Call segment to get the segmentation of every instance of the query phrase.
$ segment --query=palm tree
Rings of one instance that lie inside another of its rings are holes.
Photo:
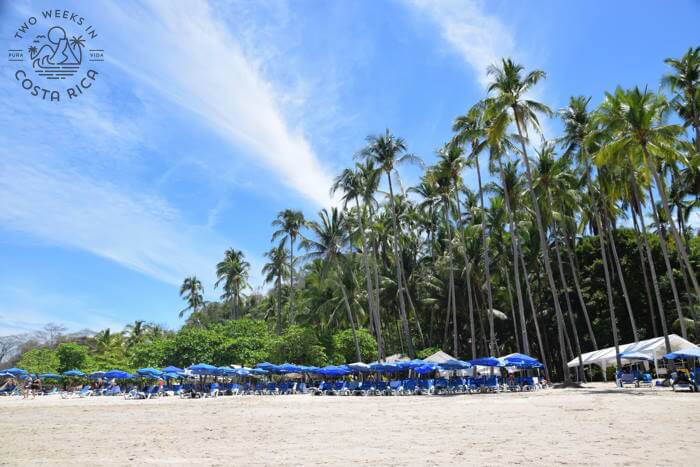
[[[393,229],[393,247],[395,259],[396,281],[398,290],[399,308],[402,325],[403,334],[406,341],[409,356],[415,359],[415,351],[410,333],[404,297],[404,290],[402,268],[402,257],[401,246],[399,241],[400,229],[397,213],[392,181],[392,173],[397,165],[406,162],[419,162],[420,160],[407,152],[405,141],[401,137],[396,137],[387,129],[384,135],[369,136],[367,140],[368,146],[360,153],[363,157],[374,164],[386,174],[389,188],[389,197]]]
[[[305,221],[303,213],[300,210],[286,209],[283,211],[279,212],[276,219],[272,222],[272,226],[278,228],[272,235],[273,241],[284,235],[289,240],[290,246],[289,265],[290,263],[290,314],[293,319],[295,312],[295,299],[294,276],[294,245],[296,240],[299,235],[300,231],[305,225]]]
[[[215,284],[216,288],[223,282],[223,290],[222,299],[232,304],[232,319],[238,319],[240,315],[242,291],[249,287],[248,282],[250,264],[244,258],[245,256],[241,250],[231,249],[226,250],[223,260],[217,264],[216,269],[217,280]]]
[[[598,117],[599,123],[612,139],[600,149],[597,158],[598,163],[602,165],[631,156],[641,156],[642,164],[650,174],[655,183],[666,219],[673,219],[668,199],[665,181],[658,171],[659,160],[674,161],[679,157],[676,147],[677,140],[683,133],[683,128],[678,125],[665,124],[664,119],[669,108],[668,102],[661,96],[637,88],[627,91],[617,88],[614,94],[606,93],[606,101],[602,104]],[[691,279],[696,295],[700,298],[700,286],[688,256],[687,251],[673,222],[669,222],[668,226],[683,264]],[[678,318],[683,321],[682,315]]]
[[[560,114],[565,126],[564,136],[561,141],[566,149],[565,154],[576,154],[578,161],[584,164],[584,177],[586,181],[591,209],[596,225],[597,234],[603,266],[609,312],[616,355],[617,368],[621,368],[621,360],[619,356],[619,341],[610,274],[605,246],[603,226],[598,206],[600,195],[593,189],[591,159],[589,149],[592,145],[594,133],[594,126],[586,107],[591,99],[580,96],[571,98],[567,109],[562,110]]]
[[[693,127],[695,135],[695,151],[700,155],[700,47],[691,48],[679,59],[668,58],[663,62],[672,67],[673,71],[664,75],[661,84],[675,93],[671,103],[673,107],[685,122],[685,127]]]
[[[364,213],[359,203],[359,199],[367,190],[365,184],[366,180],[363,174],[363,167],[357,164],[355,170],[350,169],[346,169],[335,179],[331,189],[331,194],[339,190],[343,190],[343,202],[346,209],[349,202],[354,199],[355,205],[356,219],[362,243],[362,252],[363,264],[365,271],[368,304],[377,342],[378,356],[380,360],[384,358],[384,353],[381,328],[381,322],[377,303],[375,297],[372,275],[369,264],[369,247],[363,219]]]
[[[343,251],[349,240],[345,216],[336,208],[332,208],[330,212],[324,208],[319,212],[320,222],[312,221],[307,224],[313,238],[303,237],[302,246],[310,252],[306,255],[313,260],[322,260],[324,265],[325,273],[333,272],[338,286],[341,290],[343,302],[345,306],[356,349],[357,360],[361,361],[361,352],[356,332],[356,328],[346,286],[343,280],[344,276],[342,263],[345,259]]]
[[[262,272],[265,276],[265,282],[270,283],[274,282],[276,295],[275,306],[276,331],[277,335],[281,335],[283,322],[282,311],[282,282],[289,274],[289,270],[287,261],[288,251],[281,242],[277,247],[274,247],[264,254],[270,261],[263,266]]]
[[[484,192],[481,174],[479,156],[487,144],[487,132],[485,120],[485,113],[486,109],[482,101],[471,108],[467,114],[456,119],[453,125],[453,131],[457,132],[452,144],[470,144],[471,150],[468,156],[468,162],[476,168],[478,185],[478,190],[481,210],[485,213]],[[493,310],[493,300],[491,283],[489,237],[487,231],[487,222],[481,222],[482,233],[484,264],[487,292],[488,310]],[[497,346],[493,313],[488,312],[490,333],[489,350],[491,355],[495,355]]]
[[[179,312],[179,318],[182,318],[187,311],[190,311],[193,315],[204,306],[205,302],[203,296],[203,288],[200,280],[195,276],[191,276],[183,280],[180,290],[180,296],[185,299],[188,306]]]
[[[127,344],[129,347],[134,345],[140,342],[145,339],[148,327],[143,320],[135,320],[134,322],[125,326],[123,332],[122,332],[127,339]]]
[[[515,124],[522,149],[521,154],[535,215],[546,274],[554,304],[557,323],[558,335],[562,368],[562,376],[565,382],[570,382],[570,377],[568,370],[564,336],[564,323],[556,285],[553,276],[546,237],[543,225],[541,213],[533,187],[533,180],[526,145],[526,133],[528,125],[539,131],[539,122],[537,114],[552,115],[551,111],[546,105],[526,98],[525,95],[541,80],[545,78],[545,73],[540,70],[534,70],[522,77],[523,67],[513,62],[509,59],[503,59],[500,67],[493,65],[489,67],[488,73],[493,79],[488,88],[489,93],[496,95],[488,99],[488,112],[492,115],[493,124],[489,132],[489,141],[495,143],[503,139],[504,134],[512,120]]]

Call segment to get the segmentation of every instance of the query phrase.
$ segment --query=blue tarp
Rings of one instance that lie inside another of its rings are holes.
[[[85,376],[86,375],[82,372],[78,370],[70,370],[63,373],[64,376],[81,377]]]
[[[506,366],[504,362],[497,358],[493,357],[484,357],[471,360],[470,359],[469,363],[474,366],[500,367]]]
[[[700,347],[689,347],[684,349],[683,349],[664,355],[665,360],[666,359],[691,358],[700,358]]]

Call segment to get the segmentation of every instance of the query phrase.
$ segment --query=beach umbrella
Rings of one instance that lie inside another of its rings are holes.
[[[397,362],[396,364],[399,368],[404,369],[414,369],[422,366],[426,364],[426,362],[422,360],[418,359],[414,359],[412,360]]]
[[[4,372],[0,372],[0,378],[7,377],[13,377],[14,375],[10,373]]]
[[[277,367],[277,365],[267,362],[261,362],[263,363],[258,363],[256,366],[257,369],[261,369],[266,371],[268,372],[272,372],[276,371]]]
[[[437,364],[442,369],[451,371],[467,369],[473,365],[468,362],[462,361],[460,360],[454,359],[450,360]]]
[[[664,355],[664,358],[669,360],[681,358],[700,358],[700,347],[690,347],[683,349]]]
[[[239,369],[234,369],[235,374],[238,376],[246,377],[251,375],[251,370],[250,370],[246,368],[237,368]]]
[[[354,372],[359,373],[367,373],[371,372],[370,366],[369,365],[362,362],[354,362],[356,363],[351,363],[346,366],[349,368]]]
[[[194,374],[197,375],[217,375],[219,370],[217,367],[207,364],[201,363],[199,364],[193,365],[187,368]]]
[[[396,363],[392,362],[388,362],[382,363],[377,362],[369,365],[370,370],[374,372],[383,373],[392,373],[404,370]]]
[[[97,371],[90,374],[89,377],[95,379],[104,378],[105,376],[105,372],[101,371]]]
[[[507,365],[501,360],[495,357],[484,357],[471,360],[468,362],[473,366],[500,367],[503,367]]]
[[[179,373],[183,372],[183,369],[173,366],[169,366],[164,368],[160,371],[162,371],[166,373]]]
[[[152,368],[140,368],[142,369],[137,369],[136,373],[140,376],[150,378],[160,378],[163,374],[163,372],[159,370]]]
[[[132,377],[130,374],[121,370],[111,370],[109,371],[104,373],[104,377],[108,379],[128,379]]]
[[[653,358],[646,354],[639,352],[622,352],[618,355],[623,359],[630,360],[653,361]]]
[[[425,363],[424,365],[414,368],[413,369],[414,372],[421,375],[430,373],[436,370],[437,366],[436,364],[430,363]]]
[[[14,376],[23,376],[28,374],[29,373],[25,370],[18,368],[11,368],[4,370],[7,374],[8,372]]]
[[[82,372],[78,370],[70,370],[63,373],[64,376],[73,377],[82,377],[86,375]]]
[[[59,379],[61,376],[57,374],[51,373],[44,373],[37,376],[41,379]]]
[[[297,365],[296,365],[289,363],[285,363],[277,366],[276,369],[277,372],[282,374],[289,373],[299,373],[303,371],[303,368]]]
[[[254,369],[250,369],[249,371],[251,374],[260,376],[269,374],[269,371],[265,370],[261,368],[252,368]]]

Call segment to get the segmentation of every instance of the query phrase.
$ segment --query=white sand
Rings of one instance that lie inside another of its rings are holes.
[[[0,397],[0,464],[87,464],[188,463],[225,465],[320,464],[345,465],[432,465],[467,464],[504,466],[513,464],[698,465],[700,454],[697,427],[700,420],[700,394],[680,393],[653,389],[615,389],[612,384],[592,384],[583,389],[550,390],[537,392],[475,395],[382,397],[240,396],[198,400],[171,398],[135,401],[106,397],[64,400],[53,396],[27,400]]]

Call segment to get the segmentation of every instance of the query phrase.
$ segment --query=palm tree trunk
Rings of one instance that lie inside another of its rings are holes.
[[[565,249],[570,265],[571,272],[577,294],[578,299],[582,309],[587,328],[594,350],[598,350],[597,342],[592,327],[586,304],[581,290],[578,277],[578,273],[571,248],[568,242],[565,242]]]
[[[517,116],[517,112],[513,109],[517,129],[521,144],[522,151],[521,155],[524,165],[533,207],[535,214],[545,269],[554,304],[558,331],[558,337],[562,362],[562,376],[565,383],[571,382],[567,364],[564,334],[564,322],[558,296],[557,288],[554,279],[549,255],[547,242],[544,229],[539,204],[534,191],[534,185],[528,156],[523,137],[520,120]]]
[[[514,305],[512,295],[512,290],[511,286],[510,275],[507,266],[504,270],[506,277],[506,282],[508,295],[508,299],[511,311],[511,315],[513,323],[514,331],[514,335],[516,343],[517,352],[520,353],[521,349],[520,343],[518,335],[518,323],[516,317]]]
[[[400,313],[401,317],[402,327],[408,351],[409,357],[413,359],[416,355],[411,336],[407,316],[403,293],[403,284],[401,271],[403,266],[401,264],[402,260],[401,249],[399,241],[399,233],[398,222],[393,192],[391,177],[391,173],[387,170],[388,185],[389,185],[393,227],[393,237],[396,272]]]
[[[567,309],[567,313],[574,338],[575,350],[578,357],[579,365],[578,369],[579,381],[584,381],[584,372],[581,348],[575,319],[569,295],[569,287],[565,275],[563,263],[561,257],[559,246],[559,229],[554,216],[552,216],[554,240],[553,241],[553,246],[558,265],[563,295],[564,293]],[[550,207],[554,208],[554,204],[549,189],[546,190]]]
[[[482,212],[482,223],[481,221],[484,253],[484,267],[487,291],[488,307],[487,313],[489,322],[490,338],[489,346],[490,348],[490,355],[496,355],[496,341],[495,328],[493,314],[493,303],[490,273],[490,258],[488,237],[486,229],[486,214],[484,202],[483,190],[480,171],[480,162],[477,156],[475,165],[476,167],[481,210]]]
[[[640,266],[642,270],[644,283],[648,306],[649,306],[650,319],[652,324],[653,336],[654,337],[658,336],[658,331],[655,317],[653,300],[651,290],[649,286],[649,280],[647,272],[646,261],[644,257],[642,242],[637,219],[636,206],[633,206],[631,209],[636,243],[640,262]],[[634,193],[632,196],[635,197]]]
[[[338,277],[338,280],[341,290],[345,307],[348,315],[348,319],[351,325],[351,329],[355,346],[356,354],[358,362],[362,361],[362,358],[354,320],[353,315],[348,298],[347,291],[342,281],[342,272],[339,265],[336,265]]]
[[[664,225],[661,224],[655,204],[652,190],[650,185],[649,190],[651,208],[655,222],[659,228],[659,232],[660,244],[666,267],[668,280],[671,286],[682,335],[683,339],[687,339],[687,333],[685,325],[685,321],[681,306],[680,298],[679,297],[668,250],[667,241]]]
[[[545,351],[545,347],[543,345],[542,337],[538,321],[537,314],[529,281],[527,268],[521,248],[518,253],[523,270],[523,274],[525,281],[528,298],[533,317],[540,355],[541,362],[543,363],[544,367],[545,376],[548,381],[551,381],[548,368]],[[525,322],[523,322],[523,326],[525,326]]]
[[[468,263],[466,263],[466,285],[468,298],[469,312],[470,331],[471,339],[471,344],[472,358],[475,359],[477,358],[476,347],[476,341],[474,321],[474,309],[472,293],[471,276],[471,265]]]
[[[523,344],[523,352],[528,355],[530,350],[524,311],[524,303],[520,281],[518,254],[519,246],[519,240],[515,225],[513,212],[510,205],[510,194],[506,182],[501,159],[499,156],[498,160],[502,186],[504,190],[506,209],[508,215],[511,241],[512,245],[512,252],[514,276],[519,315],[521,324],[521,340]]]
[[[278,336],[281,335],[282,329],[281,305],[281,275],[277,277],[276,286],[277,290],[276,317],[277,317],[276,324],[276,333]]]
[[[671,233],[683,263],[687,270],[695,290],[696,296],[700,298],[700,284],[698,284],[697,278],[688,256],[687,251],[672,220],[673,218],[670,209],[664,181],[657,171],[655,162],[648,151],[646,144],[642,145],[642,147],[648,167],[653,176],[655,183],[661,199],[663,208],[666,214],[666,217],[670,220],[669,225]]]
[[[368,247],[366,235],[364,228],[364,223],[362,219],[362,214],[360,210],[359,200],[356,195],[355,199],[357,214],[358,225],[361,231],[362,249],[363,264],[365,271],[366,283],[368,300],[368,304],[375,331],[377,345],[378,359],[382,359],[384,355],[383,343],[380,319],[379,318],[377,305],[374,299],[374,294],[371,273],[368,258]]]
[[[613,255],[614,262],[620,281],[626,306],[628,313],[635,343],[639,341],[639,336],[630,302],[625,280],[617,252],[615,241],[610,228],[606,226],[607,234]]]
[[[295,319],[295,300],[294,277],[294,240],[290,235],[290,319],[293,323]]]
[[[444,209],[444,214],[447,232],[448,256],[449,278],[449,289],[452,315],[453,329],[453,353],[456,359],[458,355],[458,342],[457,329],[455,288],[454,275],[453,256],[452,233],[451,225],[449,219],[449,214],[450,206],[449,199],[445,196]]]
[[[417,311],[412,300],[408,285],[408,281],[405,274],[405,271],[402,267],[402,272],[403,282],[405,285],[404,289],[408,303],[413,319],[415,323],[419,338],[424,348],[426,344],[419,318]]]
[[[640,214],[639,218],[642,231],[642,238],[647,257],[647,262],[649,265],[652,282],[656,298],[658,311],[664,337],[665,347],[666,352],[669,353],[672,351],[668,332],[662,298],[658,281],[658,277],[656,271],[651,249],[649,245],[645,221],[639,200],[635,197],[632,198],[636,209]],[[634,180],[631,181],[635,184]]]

